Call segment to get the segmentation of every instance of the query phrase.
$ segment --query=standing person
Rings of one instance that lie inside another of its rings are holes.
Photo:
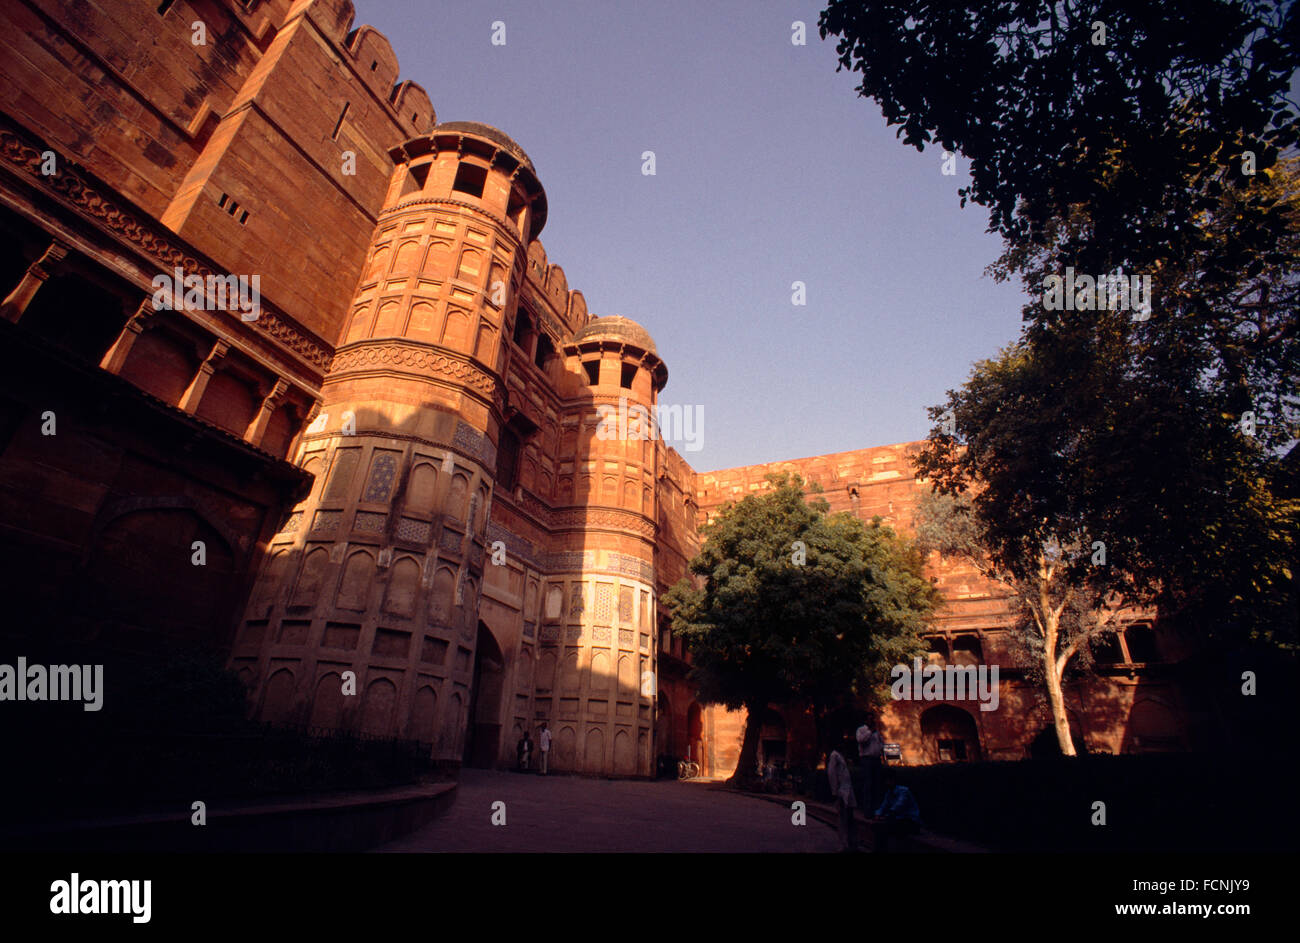
[[[843,743],[829,754],[827,765],[827,773],[831,791],[836,800],[839,817],[839,834],[843,852],[853,852],[857,849],[856,826],[854,813],[856,802],[853,790],[850,771],[845,756],[849,749],[849,742],[846,738]]]
[[[548,759],[551,746],[552,736],[548,728],[548,724],[544,721],[541,726],[542,728],[539,737],[541,755],[540,756],[540,771],[542,775],[547,775],[548,771]]]
[[[529,769],[530,759],[533,747],[529,732],[525,730],[522,737],[517,744],[517,752],[519,767],[520,771],[526,771]]]
[[[875,806],[875,799],[878,788],[877,784],[881,781],[883,744],[883,739],[877,727],[879,722],[868,716],[856,732],[859,762],[863,783],[861,789],[861,807],[868,812]]]

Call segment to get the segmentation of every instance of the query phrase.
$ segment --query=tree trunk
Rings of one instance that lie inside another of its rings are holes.
[[[756,777],[757,755],[763,714],[768,704],[758,705],[746,705],[746,724],[738,764],[729,782],[737,785],[753,781]]]
[[[1045,629],[1044,664],[1049,701],[1059,746],[1064,756],[1076,756],[1069,727],[1069,720],[1065,707],[1062,686],[1063,671],[1058,669],[1056,662],[1059,627],[1059,614],[1049,609],[1044,614]]]

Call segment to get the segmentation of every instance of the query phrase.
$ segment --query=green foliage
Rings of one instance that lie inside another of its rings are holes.
[[[860,697],[867,700],[880,697],[889,667],[921,651],[918,635],[939,598],[922,573],[922,555],[878,519],[867,525],[846,513],[830,515],[824,500],[805,501],[802,478],[770,475],[772,490],[725,507],[705,531],[706,543],[689,567],[698,580],[682,580],[662,600],[671,610],[673,632],[686,640],[693,659],[692,677],[702,701],[735,708],[804,699],[824,708]],[[807,560],[796,564],[796,540],[803,543]]]
[[[1203,632],[1294,643],[1298,593],[1291,563],[1300,555],[1300,489],[1295,456],[1285,457],[1300,435],[1300,351],[1297,265],[1300,259],[1300,181],[1290,160],[1255,188],[1224,193],[1221,207],[1204,225],[1219,238],[1196,257],[1166,260],[1158,313],[1147,322],[1135,321],[1124,311],[1047,311],[1033,301],[1025,307],[1026,328],[1019,341],[995,359],[977,364],[968,382],[930,415],[953,414],[956,436],[934,431],[917,467],[948,494],[976,488],[973,500],[992,559],[1022,580],[1036,567],[1037,546],[1049,538],[1106,543],[1107,565],[1095,567],[1086,553],[1071,560],[1062,576],[1097,599],[1112,591],[1130,602],[1157,604]],[[1230,276],[1215,268],[1236,249],[1237,205],[1257,196],[1284,208],[1289,231],[1271,250],[1259,252],[1260,267],[1246,266]],[[999,263],[1004,273],[1019,271],[1029,287],[1066,263],[1059,244],[1010,250]],[[1087,209],[1080,207],[1068,226],[1086,225]],[[1253,413],[1255,428],[1245,431],[1242,416]]]
[[[1046,243],[1053,220],[1068,218],[1072,207],[1083,204],[1095,210],[1087,241],[1102,245],[1131,270],[1146,269],[1160,253],[1182,258],[1202,239],[1196,218],[1214,203],[1215,192],[1200,185],[1238,171],[1244,150],[1252,150],[1262,171],[1300,140],[1300,115],[1288,92],[1298,61],[1296,5],[1254,0],[990,0],[968,4],[922,0],[830,0],[819,21],[821,36],[836,35],[840,67],[861,73],[860,95],[874,99],[905,142],[920,150],[933,141],[968,158],[972,182],[959,195],[989,209],[989,227],[1017,245]],[[1249,215],[1267,228],[1268,207],[1258,206]],[[1096,24],[1105,25],[1101,43]]]
[[[928,555],[931,551],[972,562],[986,577],[1000,582],[1014,593],[1010,602],[1015,618],[1007,649],[1010,664],[1032,681],[1045,682],[1045,635],[1042,621],[1035,618],[1034,605],[1045,599],[1052,608],[1060,607],[1055,648],[1073,651],[1063,668],[1063,674],[1081,675],[1092,669],[1094,662],[1090,643],[1103,633],[1115,631],[1115,624],[1097,610],[1105,608],[1104,586],[1090,594],[1087,576],[1095,550],[1082,540],[1048,542],[1048,548],[1037,548],[1036,563],[1051,562],[1058,568],[1045,580],[1042,570],[1026,565],[1030,547],[1014,559],[1018,566],[1016,571],[993,564],[988,551],[994,542],[969,493],[956,494],[931,491],[921,497],[914,516],[918,550]],[[1073,581],[1065,578],[1071,566],[1082,576]]]
[[[1044,542],[1056,541],[1065,553],[1052,567],[1053,606],[1115,599],[1158,606],[1204,632],[1294,644],[1300,608],[1292,561],[1300,557],[1300,481],[1295,450],[1300,428],[1300,186],[1293,153],[1300,138],[1300,112],[1289,91],[1300,64],[1300,5],[1248,0],[1097,0],[994,0],[981,4],[831,0],[820,21],[822,36],[837,35],[841,67],[862,73],[861,94],[875,99],[906,142],[920,149],[933,141],[968,158],[972,183],[961,195],[986,208],[1007,249],[991,270],[997,278],[1019,277],[1030,295],[1022,337],[996,358],[977,365],[969,381],[930,415],[955,418],[956,436],[934,433],[917,466],[944,494],[970,493],[981,540],[993,565],[1028,591],[1042,575]],[[1094,277],[1119,272],[1152,278],[1154,310],[1149,320],[1134,320],[1127,310],[1048,310],[1042,302],[1044,279],[1067,269]],[[1106,565],[1091,563],[1095,539],[1106,543]]]

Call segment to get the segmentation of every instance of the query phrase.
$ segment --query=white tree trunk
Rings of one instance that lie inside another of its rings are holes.
[[[1077,756],[1072,740],[1062,689],[1063,665],[1058,666],[1056,654],[1059,638],[1059,611],[1055,611],[1049,606],[1043,614],[1045,642],[1043,660],[1049,702],[1059,746],[1064,756]]]

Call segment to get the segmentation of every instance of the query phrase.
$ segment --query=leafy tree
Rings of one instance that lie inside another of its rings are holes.
[[[1289,152],[1300,134],[1300,117],[1289,88],[1300,64],[1300,6],[1248,0],[1097,0],[998,0],[977,4],[831,1],[821,20],[822,35],[837,35],[841,66],[862,73],[861,95],[875,98],[906,142],[920,149],[934,141],[969,158],[972,183],[960,195],[989,209],[990,230],[1003,235],[1007,251],[992,269],[999,278],[1020,277],[1031,295],[1021,339],[1000,357],[977,366],[969,382],[930,414],[954,433],[934,432],[917,468],[944,494],[970,494],[981,542],[993,565],[1021,581],[1041,573],[1043,543],[1055,540],[1067,553],[1051,570],[1056,586],[1095,607],[1113,599],[1156,605],[1209,634],[1293,642],[1298,608],[1293,564],[1300,546],[1296,452],[1299,363],[1297,264],[1300,260],[1300,188]],[[1149,320],[1135,320],[1124,310],[1050,310],[1042,301],[1046,278],[1070,268],[1090,276],[1121,272],[1152,276],[1156,304]],[[1106,544],[1107,564],[1091,564],[1092,539]]]
[[[736,778],[745,779],[756,764],[760,717],[769,704],[800,700],[812,704],[820,741],[824,742],[823,720],[830,711],[857,698],[879,698],[889,666],[906,661],[921,650],[918,634],[938,600],[938,593],[923,576],[921,555],[877,518],[867,525],[847,513],[829,514],[825,500],[806,501],[801,477],[769,474],[771,490],[725,507],[705,530],[706,542],[689,567],[698,580],[684,579],[665,594],[674,633],[685,640],[692,657],[691,678],[702,702],[746,709],[748,716]]]
[[[1012,588],[1029,615],[1027,639],[1041,645],[1041,666],[1062,752],[1072,754],[1060,688],[1064,673],[1097,634],[1111,628],[1121,606],[1155,606],[1205,635],[1264,637],[1284,643],[1295,638],[1296,588],[1292,568],[1300,538],[1295,462],[1267,459],[1263,448],[1219,416],[1215,400],[1189,387],[1146,387],[1141,371],[1131,371],[1118,338],[1091,334],[1087,357],[1071,334],[1043,333],[977,365],[967,383],[930,414],[953,431],[933,430],[915,465],[952,504],[926,503],[917,534],[924,547],[967,556],[989,576]]]
[[[1095,550],[1084,531],[1074,531],[1063,541],[1054,535],[1035,543],[1048,529],[1031,528],[1009,541],[1003,529],[1000,541],[994,534],[999,528],[986,520],[969,495],[931,492],[923,496],[916,510],[917,544],[922,551],[966,558],[987,578],[1003,584],[1015,595],[1019,617],[1012,631],[1012,655],[1030,677],[1044,685],[1058,743],[1064,756],[1076,755],[1063,696],[1063,684],[1071,669],[1086,669],[1092,665],[1092,643],[1105,632],[1114,632],[1124,600],[1122,593],[1108,592],[1104,581],[1096,579]]]
[[[1051,225],[1082,203],[1094,212],[1087,241],[1104,247],[1131,271],[1149,270],[1159,257],[1183,257],[1203,238],[1196,218],[1215,203],[1214,189],[1201,186],[1231,170],[1239,178],[1252,157],[1256,171],[1272,167],[1279,154],[1300,142],[1300,111],[1288,95],[1300,60],[1300,7],[1264,0],[990,0],[966,4],[942,0],[830,0],[819,21],[821,37],[836,36],[839,66],[862,74],[858,94],[875,99],[905,142],[920,150],[933,141],[968,158],[972,182],[959,195],[989,209],[989,228],[1017,246],[1047,242]],[[1247,228],[1269,229],[1270,208],[1250,207]]]

